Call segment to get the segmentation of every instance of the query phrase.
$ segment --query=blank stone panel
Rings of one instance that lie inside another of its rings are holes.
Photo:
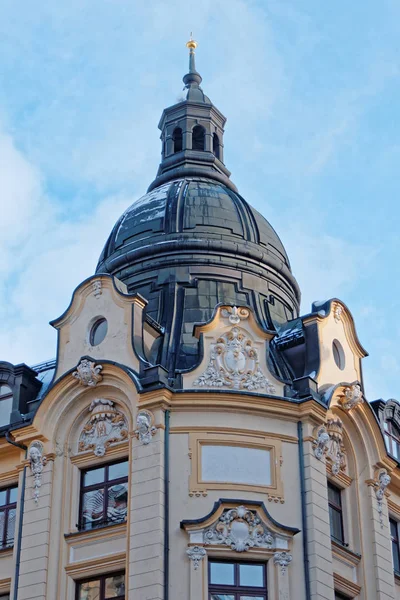
[[[263,485],[267,486],[271,485],[271,455],[269,450],[263,449],[237,446],[217,445],[207,445],[201,446],[201,481],[208,482],[235,483],[249,485]]]

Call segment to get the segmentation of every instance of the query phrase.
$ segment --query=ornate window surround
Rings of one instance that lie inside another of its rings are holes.
[[[284,503],[284,491],[281,477],[282,443],[280,439],[266,435],[258,435],[251,432],[235,433],[212,432],[204,431],[189,432],[189,456],[191,460],[191,472],[189,480],[189,496],[207,496],[208,490],[227,490],[248,491],[267,494],[269,501]],[[270,486],[237,483],[205,481],[201,480],[202,466],[202,448],[205,445],[237,446],[241,447],[269,450],[271,462],[270,466],[271,482]]]
[[[290,600],[289,571],[292,560],[291,548],[293,536],[299,533],[298,529],[280,524],[272,518],[263,502],[235,499],[219,499],[214,505],[210,513],[199,519],[181,521],[180,527],[187,533],[189,540],[187,553],[190,564],[190,600],[203,600],[208,589],[208,558],[232,560],[254,560],[265,562],[267,567],[268,597],[272,600],[283,598]]]

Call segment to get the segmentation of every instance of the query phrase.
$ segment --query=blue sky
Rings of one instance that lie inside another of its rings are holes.
[[[203,77],[203,89],[228,119],[225,137],[225,161],[242,195],[274,225],[285,245],[303,293],[302,312],[309,312],[311,302],[339,296],[352,310],[361,342],[371,354],[364,362],[367,399],[398,397],[399,360],[399,206],[400,6],[397,0],[358,0],[329,3],[318,0],[203,0],[194,4],[183,0],[69,0],[68,4],[45,0],[38,4],[1,0],[0,18],[0,357],[30,364],[55,356],[55,333],[47,322],[63,312],[76,285],[94,272],[98,256],[113,224],[126,207],[145,192],[156,173],[160,154],[158,122],[163,108],[182,98],[182,78],[187,68],[186,41],[191,30],[198,41],[197,66]]]

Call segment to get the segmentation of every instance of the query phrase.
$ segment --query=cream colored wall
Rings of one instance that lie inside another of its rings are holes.
[[[110,277],[94,277],[80,286],[74,294],[72,304],[66,313],[54,324],[59,331],[57,372],[55,378],[56,379],[77,365],[81,357],[87,355],[98,361],[112,357],[112,360],[138,371],[139,367],[138,359],[132,348],[132,307],[137,306],[140,313],[144,306],[141,300],[136,299],[115,289],[117,283],[126,293],[126,286],[114,279],[115,284]],[[95,322],[102,317],[106,318],[108,325],[107,335],[102,343],[97,346],[90,346],[90,331]],[[94,288],[94,284],[101,285],[101,295],[98,289]]]

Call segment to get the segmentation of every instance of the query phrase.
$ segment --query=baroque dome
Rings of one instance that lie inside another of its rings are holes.
[[[127,285],[129,293],[139,293],[147,300],[146,317],[158,324],[164,335],[156,360],[174,377],[177,371],[191,368],[197,363],[200,351],[198,339],[193,336],[193,325],[210,320],[217,304],[246,305],[252,307],[261,325],[268,329],[279,329],[280,325],[298,316],[300,293],[297,283],[292,274],[288,257],[281,241],[270,223],[240,196],[224,163],[224,149],[223,138],[226,119],[199,87],[202,79],[195,67],[194,50],[190,48],[189,71],[183,78],[187,92],[186,99],[164,110],[159,124],[162,144],[161,162],[155,179],[144,196],[131,205],[116,223],[101,254],[96,273],[110,273]]]

